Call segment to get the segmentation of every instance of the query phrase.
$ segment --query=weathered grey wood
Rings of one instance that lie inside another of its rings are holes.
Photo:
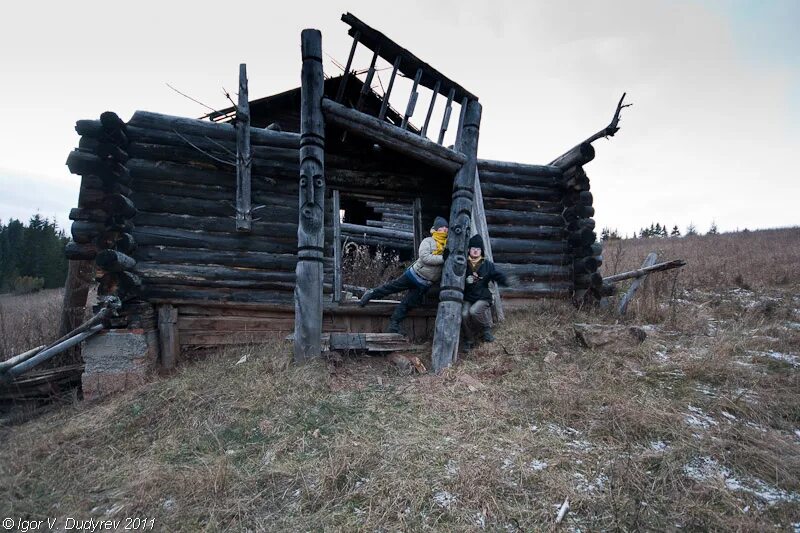
[[[484,256],[490,261],[494,261],[489,231],[485,215],[479,171],[476,165],[474,184],[474,198],[471,219],[474,232],[480,235],[484,243]],[[492,313],[495,321],[499,322],[503,321],[505,317],[499,290],[495,282],[490,282],[490,289],[493,296],[493,300]]]
[[[682,260],[671,260],[673,261],[664,262],[643,267],[639,269],[617,274],[603,278],[604,283],[611,283],[633,278],[639,278],[655,272],[679,268],[686,265],[686,262]],[[596,261],[596,258],[588,258],[584,260],[592,259]]]
[[[533,254],[526,252],[506,252],[495,248],[493,251],[495,261],[498,263],[523,264],[558,265],[568,265],[573,263],[574,259],[572,253],[556,254],[537,253]]]
[[[379,47],[373,54],[364,82],[361,88],[358,101],[355,107],[359,112],[362,108],[366,97],[372,90],[372,83],[374,76],[376,62],[379,56]]]
[[[340,212],[340,194],[339,190],[332,190],[332,196],[333,218],[333,236],[334,258],[334,276],[333,301],[337,302],[341,301],[342,295],[342,238],[342,226]]]
[[[531,186],[511,185],[492,183],[482,183],[482,188],[483,192],[487,197],[498,198],[539,200],[546,201],[562,201],[563,193],[557,189]]]
[[[484,196],[484,208],[488,211],[501,210],[520,211],[527,212],[532,211],[540,213],[553,214],[562,214],[564,207],[561,202],[540,200],[521,198],[510,199],[500,198],[495,198]]]
[[[353,59],[357,48],[360,37],[360,32],[357,30],[353,36],[353,40],[344,71],[343,75],[338,87],[335,100],[337,102],[341,102],[343,98],[347,83],[348,83]]]
[[[284,272],[294,272],[296,268],[297,258],[296,254],[279,254],[250,251],[232,251],[184,248],[169,246],[151,246],[141,245],[133,255],[139,261],[175,264],[214,264],[237,267],[263,269]],[[332,261],[326,260],[326,264],[332,266]],[[83,251],[88,255],[88,250]]]
[[[142,291],[142,297],[153,303],[168,303],[182,301],[193,301],[220,305],[226,303],[238,303],[290,304],[293,300],[291,291],[261,290],[217,287],[213,288],[198,287],[181,285],[158,285],[146,285]]]
[[[564,227],[564,219],[561,215],[541,213],[506,210],[486,210],[486,216],[488,224],[491,228],[494,224],[517,224],[527,226],[541,226]]]
[[[427,131],[438,94],[441,83],[437,80],[435,87],[434,87],[430,102],[424,123],[423,127],[420,134],[423,138],[427,135]]]
[[[578,247],[589,246],[597,240],[597,234],[587,227],[567,234],[567,240],[571,246]]]
[[[497,267],[508,274],[513,274],[523,279],[532,278],[538,281],[543,280],[567,280],[573,278],[573,270],[571,266],[567,265],[550,265],[528,264],[497,263]]]
[[[409,121],[414,112],[418,95],[417,89],[424,70],[422,68],[418,68],[416,73],[404,116],[401,123],[401,129],[406,129]]]
[[[555,178],[562,178],[563,172],[561,168],[553,165],[538,165],[504,161],[483,159],[478,159],[478,166],[481,176],[483,182],[493,181],[494,176],[507,174],[530,177]]]
[[[449,254],[442,271],[441,289],[434,334],[432,360],[433,368],[437,373],[450,366],[456,359],[460,331],[464,281],[467,261],[465,254],[469,233],[475,181],[479,127],[481,116],[481,104],[476,101],[471,101],[465,114],[462,131],[462,148],[467,160],[457,174],[454,181],[447,246]]]
[[[626,293],[620,301],[618,308],[618,313],[623,316],[626,312],[629,304],[638,289],[645,280],[648,274],[644,274],[644,275],[635,279],[634,280]],[[655,264],[658,255],[654,252],[650,252],[642,264],[641,269],[649,267]]]
[[[323,289],[324,221],[325,176],[324,167],[325,137],[325,121],[322,105],[324,81],[322,65],[321,33],[317,30],[305,29],[301,36],[302,65],[301,76],[301,123],[298,246],[295,293],[295,321],[294,358],[297,363],[321,356],[320,338],[322,331]]]
[[[133,219],[137,226],[145,226],[214,232],[230,232],[230,219],[222,217],[181,215],[179,214],[141,212]],[[284,222],[265,219],[261,221],[253,221],[251,236],[269,237],[269,241],[286,242],[296,246],[297,238],[297,225],[294,219]]]
[[[358,31],[360,35],[360,42],[371,50],[380,47],[380,55],[387,61],[391,61],[402,55],[404,67],[402,73],[410,77],[418,68],[424,69],[424,73],[419,84],[431,89],[435,86],[435,82],[440,80],[442,84],[442,90],[448,90],[452,87],[456,89],[456,98],[468,97],[475,100],[479,99],[463,87],[417,57],[409,51],[403,48],[382,33],[369,26],[350,13],[343,14],[341,20],[352,27],[347,33],[352,36]]]
[[[90,260],[69,261],[67,276],[65,283],[59,332],[59,336],[63,336],[78,327],[84,320],[85,310],[90,287],[94,274],[94,262]]]
[[[461,139],[462,135],[465,116],[467,109],[468,98],[466,96],[461,99],[459,118],[456,133],[456,137],[454,143],[454,150],[460,153],[463,151],[461,145],[462,141]]]
[[[71,226],[71,233],[73,240],[77,243],[84,244],[92,242],[105,228],[105,223],[81,220],[76,220]]]
[[[71,241],[65,246],[65,256],[69,261],[86,260],[92,260],[96,257],[97,249],[93,243],[81,244]]]
[[[402,60],[402,57],[398,55],[395,59],[393,64],[393,68],[388,85],[386,91],[383,96],[383,99],[380,111],[378,117],[380,120],[384,120],[389,106],[389,101],[390,97],[393,87],[396,76]]]
[[[462,155],[419,136],[386,123],[378,119],[352,109],[347,108],[328,99],[323,99],[322,108],[328,121],[358,135],[374,141],[403,154],[450,172],[455,172],[463,163],[464,159]]]
[[[543,240],[563,240],[566,235],[564,228],[552,226],[528,226],[489,224],[489,229],[490,233],[493,238],[508,238],[526,240],[526,239]]]
[[[422,221],[422,199],[418,197],[414,199],[412,209],[412,224],[413,246],[415,260],[419,258],[419,248],[424,237],[424,229]]]
[[[180,352],[180,343],[177,324],[178,324],[178,312],[177,308],[169,304],[165,304],[158,307],[158,319],[159,341],[161,360],[161,365],[165,370],[173,369]]]
[[[237,142],[236,163],[236,230],[240,232],[250,232],[252,220],[251,208],[251,168],[250,125],[250,114],[246,65],[242,63],[239,70],[239,87],[238,104],[236,109],[235,126]]]
[[[98,252],[95,259],[98,266],[107,272],[119,272],[125,270],[132,270],[136,263],[135,259],[120,252],[115,250],[110,250],[106,249]]]
[[[412,232],[401,231],[389,229],[346,223],[341,223],[341,230],[343,234],[354,235],[363,235],[381,237],[389,239],[395,239],[401,241],[408,241],[410,246],[411,242],[413,244],[414,236]]]
[[[575,166],[581,166],[593,160],[595,156],[595,151],[592,145],[588,143],[581,143],[555,159],[548,164],[551,166],[555,166],[565,170]]]
[[[524,252],[534,254],[540,253],[551,254],[559,254],[566,253],[572,249],[565,241],[536,240],[526,239],[516,239],[498,238],[492,237],[491,244],[495,253],[507,252]]]
[[[297,251],[297,244],[291,242],[266,239],[262,236],[232,233],[196,231],[178,228],[166,228],[162,227],[137,225],[134,229],[133,237],[141,246],[173,246],[185,248],[200,248],[214,250],[227,250],[254,251],[283,254],[293,253]]]
[[[447,96],[447,100],[443,114],[442,123],[440,127],[439,135],[437,141],[439,145],[443,144],[445,135],[448,128],[452,112],[452,104],[454,97],[455,93],[455,89],[451,88]]]
[[[230,124],[213,122],[144,111],[136,111],[128,123],[129,130],[131,126],[142,128],[159,130],[176,133],[183,135],[197,135],[219,140],[226,140],[230,142],[236,142],[236,133],[234,127]],[[297,133],[285,132],[250,127],[251,143],[255,145],[263,145],[298,149],[300,142],[300,137]]]

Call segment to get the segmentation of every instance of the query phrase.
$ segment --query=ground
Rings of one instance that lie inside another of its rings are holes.
[[[185,366],[176,374],[99,404],[66,406],[21,425],[0,429],[4,444],[0,450],[0,513],[3,517],[103,519],[152,518],[158,531],[480,531],[636,531],[800,531],[800,284],[747,271],[749,288],[705,282],[689,263],[684,273],[655,275],[624,320],[593,308],[576,309],[565,302],[542,302],[512,316],[497,329],[498,342],[479,347],[442,375],[401,375],[381,357],[349,356],[335,366],[322,360],[301,367],[288,364],[292,347],[282,344],[231,349]],[[593,349],[581,347],[574,334],[573,323],[639,325],[647,332],[646,341]],[[555,525],[558,510],[568,498],[570,507],[561,524]],[[631,247],[631,263],[640,262],[646,254]]]

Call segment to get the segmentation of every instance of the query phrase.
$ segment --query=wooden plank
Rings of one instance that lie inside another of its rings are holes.
[[[321,356],[320,336],[322,331],[323,297],[324,215],[325,181],[324,165],[325,151],[325,119],[321,105],[324,91],[324,78],[322,64],[321,32],[306,28],[301,35],[302,68],[301,73],[301,129],[300,152],[298,248],[294,297],[295,303],[295,327],[294,358],[297,363]]]
[[[371,87],[375,72],[375,65],[378,57],[379,48],[373,54],[364,83],[361,88],[358,101],[355,107],[359,112],[362,108],[366,95],[373,91]]]
[[[340,194],[339,190],[333,190],[332,195],[333,217],[333,237],[334,259],[334,275],[333,302],[340,302],[342,298],[342,227],[340,213]]]
[[[381,121],[385,119],[386,113],[389,107],[389,101],[390,97],[393,87],[396,76],[402,60],[402,56],[397,56],[394,61],[392,73],[385,93],[383,95],[381,108],[378,117]]]
[[[419,258],[419,248],[423,239],[423,234],[424,230],[422,222],[422,203],[421,198],[418,197],[414,199],[412,210],[413,208],[412,220],[413,248],[415,260]]]
[[[401,129],[405,130],[408,126],[409,121],[414,112],[419,93],[417,90],[420,79],[423,73],[423,69],[418,69],[416,73],[405,112],[401,124]]]
[[[164,369],[173,369],[180,352],[180,341],[178,331],[178,309],[169,304],[158,306],[158,319],[159,341],[161,360],[161,364]]]
[[[490,236],[485,214],[479,171],[476,165],[474,184],[474,198],[472,208],[471,221],[473,228],[473,232],[480,235],[484,244],[484,256],[490,261],[494,262]],[[496,282],[490,282],[490,290],[493,296],[492,314],[496,322],[502,322],[505,318],[500,294]]]
[[[443,143],[446,132],[448,128],[452,112],[452,104],[455,93],[455,89],[451,88],[447,96],[447,100],[444,111],[441,125],[437,142],[441,145]]]
[[[251,191],[251,167],[252,163],[250,141],[250,114],[248,94],[248,83],[246,71],[246,64],[242,63],[239,69],[239,88],[238,103],[236,111],[235,126],[237,142],[236,163],[236,230],[240,232],[250,232],[252,220]]]
[[[623,316],[626,312],[630,302],[641,285],[647,279],[647,274],[636,278],[620,301],[618,308],[618,313]],[[650,252],[640,267],[643,269],[649,267],[655,264],[658,255],[654,252]]]
[[[481,105],[476,101],[471,101],[468,105],[463,124],[462,139],[463,153],[467,155],[465,163],[458,173],[454,181],[447,246],[449,254],[442,271],[441,288],[433,343],[432,364],[437,373],[450,366],[456,360],[460,331],[464,281],[467,261],[465,254],[469,233],[475,181],[479,128],[481,116]]]
[[[427,131],[435,104],[439,91],[440,81],[437,81],[436,85],[433,91],[428,109],[422,130],[421,129],[420,135],[424,137],[427,135]]]
[[[356,30],[353,36],[353,40],[344,71],[343,75],[338,87],[335,100],[337,102],[341,102],[343,98],[347,83],[349,80],[350,70],[360,37],[360,32]]]
[[[325,113],[326,120],[331,123],[342,127],[353,133],[381,144],[388,148],[438,168],[451,172],[455,172],[462,166],[465,159],[463,155],[412,133],[355,110],[347,108],[326,98],[322,102],[322,108]]]
[[[290,315],[285,315],[280,318],[269,318],[246,316],[179,316],[177,323],[179,331],[206,331],[210,332],[221,331],[292,331],[294,327],[294,318]]]

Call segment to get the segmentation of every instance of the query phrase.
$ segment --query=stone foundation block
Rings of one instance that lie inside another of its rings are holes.
[[[158,338],[156,330],[132,329],[113,329],[101,332],[87,339],[82,351],[85,367],[82,377],[82,386],[84,399],[90,401],[134,388],[146,382],[155,372],[158,359]]]

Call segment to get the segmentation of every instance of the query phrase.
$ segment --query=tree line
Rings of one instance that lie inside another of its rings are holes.
[[[55,288],[63,286],[66,278],[68,263],[64,253],[64,248],[69,239],[56,224],[38,214],[34,214],[26,224],[16,219],[11,219],[6,223],[0,222],[0,292],[29,292],[44,288]]]
[[[695,225],[691,222],[686,228],[683,235],[677,225],[674,225],[670,231],[666,225],[658,223],[651,223],[650,227],[645,227],[633,232],[632,238],[660,238],[690,236],[695,236],[700,234]],[[628,238],[627,233],[623,238],[616,229],[612,229],[605,227],[601,232],[601,239],[604,241]],[[714,221],[705,235],[715,235],[719,233],[716,223]]]

